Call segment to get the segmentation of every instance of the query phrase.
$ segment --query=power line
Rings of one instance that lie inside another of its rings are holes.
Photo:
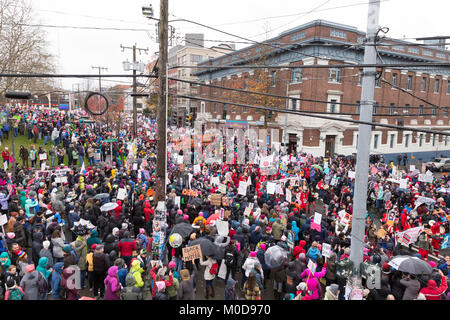
[[[362,124],[399,130],[406,131],[410,131],[427,133],[441,135],[446,136],[450,136],[450,132],[445,132],[433,130],[425,129],[418,129],[415,127],[408,127],[377,123],[378,122],[370,122],[351,119],[340,118],[336,117],[326,116],[314,113],[306,113],[301,111],[297,111],[285,109],[272,108],[268,107],[259,106],[237,103],[218,100],[203,98],[205,97],[200,97],[176,94],[175,97],[197,100],[199,100],[218,103],[238,106],[251,108],[266,111],[272,111],[280,113],[286,113],[303,116],[344,122],[348,122],[356,124]]]
[[[218,89],[238,92],[248,94],[266,96],[275,98],[296,100],[317,103],[328,104],[332,103],[330,101],[322,100],[318,100],[303,98],[278,95],[253,91],[244,90],[242,89],[225,87],[212,84],[206,84],[198,82],[170,77],[167,79],[190,84],[214,88]],[[337,105],[352,106],[360,106],[361,102],[359,104],[355,103],[337,102],[332,102]],[[398,106],[393,107],[397,108],[421,109],[419,108],[427,109],[432,109],[432,107],[399,106]],[[392,108],[392,106],[375,105],[380,108]],[[382,116],[377,114],[376,114],[376,116]]]
[[[148,30],[149,29],[132,28],[128,28],[106,27],[84,26],[76,26],[62,25],[40,24],[36,24],[16,23],[18,24],[3,23],[3,25],[15,26],[36,27],[51,28],[72,29],[93,30],[114,31],[134,31],[147,32]]]

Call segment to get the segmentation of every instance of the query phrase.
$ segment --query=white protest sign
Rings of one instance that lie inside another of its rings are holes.
[[[355,179],[356,173],[355,171],[348,171],[348,177],[352,179]]]
[[[220,183],[220,178],[218,177],[212,177],[211,180],[211,184],[216,185],[218,186]]]
[[[247,182],[247,183],[249,186],[253,183],[251,183],[251,178],[249,175]]]
[[[240,181],[239,185],[238,194],[241,195],[245,196],[247,192],[247,182],[243,181]]]
[[[405,189],[407,188],[408,179],[401,179],[400,182],[400,186],[398,187]]]
[[[180,201],[181,203],[181,198],[180,196],[176,196],[175,199],[175,204],[179,209],[181,206]]]
[[[218,189],[220,193],[225,194],[227,192],[227,188],[225,184],[219,184],[219,188]]]
[[[333,177],[330,183],[331,186],[336,186],[337,183],[337,179],[334,177]]]
[[[5,160],[4,165],[4,171],[7,171],[8,169],[8,164]]]
[[[415,165],[410,165],[410,171],[412,172],[416,170],[416,169]]]
[[[57,183],[61,183],[63,184],[68,182],[66,181],[68,181],[66,176],[58,176],[60,177],[55,177],[55,182]]]
[[[292,202],[292,194],[290,190],[288,189],[286,189],[286,201],[290,203]]]
[[[284,194],[282,187],[280,184],[276,184],[276,194]]]
[[[132,171],[133,170],[134,171],[138,170],[138,164],[137,163],[133,163]]]
[[[6,214],[2,214],[1,216],[0,214],[0,226],[2,226],[8,223],[8,219]]]
[[[322,214],[315,212],[314,217],[314,218],[313,222],[318,225],[320,225],[321,224]]]
[[[217,229],[217,232],[220,236],[227,237],[229,233],[229,226],[228,222],[217,219],[215,225]]]
[[[182,155],[178,155],[177,160],[177,164],[182,164],[184,159]]]
[[[342,210],[338,212],[338,216],[339,216],[341,220],[344,219],[346,212],[345,210]]]
[[[395,165],[392,167],[391,175],[392,173],[392,176],[395,176],[397,171],[397,169]]]
[[[275,183],[267,182],[267,194],[272,194],[272,196],[275,192],[276,185]]]
[[[415,203],[415,208],[419,207],[421,204],[425,203],[426,205],[430,205],[436,202],[434,199],[426,197],[419,196],[416,200]]]
[[[120,200],[124,200],[126,198],[127,194],[126,189],[124,188],[119,188],[118,190],[117,199]]]
[[[47,160],[47,154],[45,153],[41,153],[43,154],[39,154],[39,159],[40,161],[44,161]]]
[[[193,168],[194,170],[194,175],[201,172],[201,169],[200,164],[196,164],[196,166],[195,164]]]
[[[322,256],[329,258],[331,254],[331,245],[327,243],[323,243],[322,246]]]

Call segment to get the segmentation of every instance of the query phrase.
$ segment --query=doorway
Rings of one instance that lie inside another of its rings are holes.
[[[293,153],[296,154],[297,148],[297,135],[295,134],[289,134],[288,151],[289,154]]]
[[[334,135],[328,135],[326,136],[325,145],[325,157],[330,157],[334,156],[335,150],[335,144],[336,136]]]

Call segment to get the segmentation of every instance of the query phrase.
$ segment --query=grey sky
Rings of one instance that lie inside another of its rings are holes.
[[[150,48],[150,54],[137,57],[147,63],[151,58],[151,54],[158,51],[158,46],[155,42],[155,21],[144,18],[141,13],[141,6],[152,3],[155,13],[155,17],[159,17],[159,0],[148,1],[98,0],[59,1],[55,0],[30,0],[36,12],[36,22],[52,25],[145,29],[150,31],[114,31],[53,28],[44,28],[48,36],[49,50],[57,57],[58,73],[97,73],[90,66],[101,66],[109,68],[105,73],[123,74],[122,61],[133,58],[131,50],[121,51],[120,45],[131,46],[136,43],[140,48]],[[283,31],[316,19],[322,19],[357,27],[360,31],[366,31],[368,0],[282,0],[278,1],[258,0],[229,0],[225,1],[211,0],[169,0],[169,20],[181,17],[199,22],[238,35],[260,41],[277,35]],[[441,35],[448,35],[450,30],[448,16],[450,0],[386,0],[381,3],[380,26],[391,28],[388,37],[399,38],[410,38]],[[205,33],[205,39],[216,40],[240,40],[220,33],[184,22],[173,23],[179,36],[192,32]],[[61,82],[66,89],[72,89],[72,83],[82,83],[81,79],[69,79]],[[104,87],[115,83],[104,81]],[[212,46],[216,42],[206,42],[206,46]],[[248,45],[236,44],[238,49]],[[93,80],[93,85],[97,87],[97,82]]]

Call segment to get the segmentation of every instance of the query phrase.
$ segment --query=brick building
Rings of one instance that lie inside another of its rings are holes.
[[[202,83],[252,90],[245,84],[260,77],[256,68],[252,70],[236,67],[243,64],[251,64],[264,58],[264,64],[290,68],[272,68],[262,69],[271,84],[263,92],[296,98],[325,101],[322,103],[279,98],[274,106],[278,108],[323,113],[343,118],[359,120],[359,102],[361,95],[362,67],[337,68],[332,65],[363,63],[365,34],[354,27],[321,20],[316,20],[286,31],[266,42],[273,46],[252,45],[228,55],[202,61],[198,66],[209,66],[214,68],[198,68],[195,74]],[[395,124],[450,132],[450,119],[447,111],[450,106],[450,67],[416,67],[407,69],[378,69],[382,77],[376,81],[373,120],[380,123]],[[205,101],[199,101],[196,119],[203,122],[207,128],[221,128],[235,125],[246,128],[267,128],[269,133],[278,131],[280,141],[272,141],[286,144],[289,150],[303,151],[319,156],[327,156],[334,153],[348,155],[356,153],[358,125],[341,121],[334,121],[276,112],[270,116],[254,109]],[[424,161],[442,154],[450,157],[450,145],[444,136],[425,134],[402,130],[394,130],[377,127],[372,131],[371,154],[384,154],[387,160],[395,158],[398,153],[406,153]],[[380,56],[378,63],[450,62],[450,52],[433,46],[419,45],[401,40],[385,38],[378,48]],[[198,86],[198,96],[229,102],[223,90],[202,86]],[[439,107],[435,108],[396,88],[391,83]],[[254,104],[250,98],[241,93],[242,103]],[[329,68],[303,68],[307,65],[328,65]],[[355,104],[345,106],[339,103]]]

